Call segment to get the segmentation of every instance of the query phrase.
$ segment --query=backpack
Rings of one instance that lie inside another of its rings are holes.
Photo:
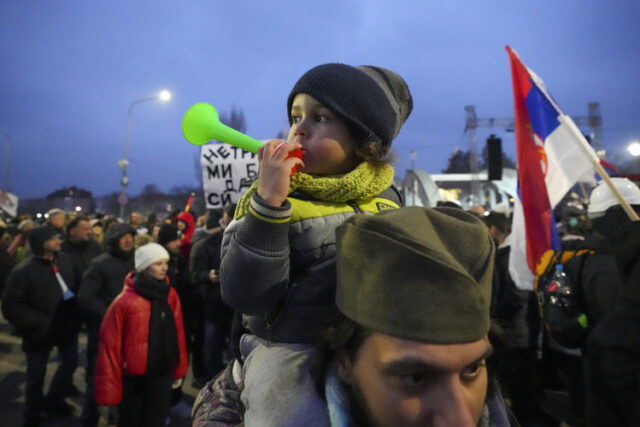
[[[586,342],[588,329],[583,300],[581,294],[581,274],[586,258],[595,252],[589,249],[569,250],[557,250],[550,249],[545,252],[537,265],[534,283],[534,290],[537,298],[540,315],[544,325],[551,337],[561,345],[567,348],[573,349],[582,347]],[[558,264],[563,266],[571,293],[564,298],[569,302],[566,306],[551,305],[551,299],[554,295],[549,285]]]

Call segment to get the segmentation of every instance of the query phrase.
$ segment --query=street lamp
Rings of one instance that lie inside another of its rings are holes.
[[[636,164],[640,161],[640,142],[636,141],[632,141],[627,147],[628,152],[633,156],[636,166],[640,166],[640,165]]]
[[[6,156],[5,160],[4,175],[2,190],[7,191],[9,168],[10,164],[10,160],[12,140],[11,136],[5,132],[0,130],[0,134],[6,135],[7,139]]]
[[[640,156],[640,142],[636,141],[633,141],[628,145],[627,149],[632,156],[636,157]]]
[[[118,166],[122,169],[121,190],[121,194],[118,199],[120,206],[120,217],[124,219],[124,214],[125,206],[128,201],[125,190],[128,184],[127,169],[129,162],[129,148],[131,121],[132,112],[134,107],[139,104],[144,102],[158,100],[165,102],[170,100],[172,95],[168,90],[162,90],[161,92],[154,96],[146,98],[142,98],[134,101],[130,104],[128,111],[124,158],[118,161]]]

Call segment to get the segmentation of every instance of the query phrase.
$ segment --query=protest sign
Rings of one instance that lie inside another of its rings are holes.
[[[202,167],[203,189],[207,209],[214,209],[221,208],[230,203],[236,203],[242,195],[258,176],[258,160],[257,155],[226,143],[205,144],[201,148],[200,162]]]
[[[0,194],[0,208],[13,217],[17,216],[18,201],[18,197],[12,193],[1,191]]]

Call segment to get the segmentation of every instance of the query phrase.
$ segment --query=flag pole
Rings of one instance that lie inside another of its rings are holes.
[[[563,113],[558,109],[561,113],[558,119],[570,129],[572,134],[577,140],[579,146],[585,155],[587,155],[590,159],[594,168],[598,174],[605,182],[625,212],[632,221],[638,221],[640,218],[627,201],[622,195],[612,182],[610,177],[600,163],[599,159],[593,150],[588,144],[584,136],[577,127],[571,118]]]

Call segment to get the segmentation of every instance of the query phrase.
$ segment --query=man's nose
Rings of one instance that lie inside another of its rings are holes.
[[[438,402],[431,402],[431,406],[433,411],[429,425],[438,426],[459,426],[472,427],[476,425],[471,412],[470,402],[468,401],[467,390],[458,378],[455,378],[443,385],[438,395]]]

